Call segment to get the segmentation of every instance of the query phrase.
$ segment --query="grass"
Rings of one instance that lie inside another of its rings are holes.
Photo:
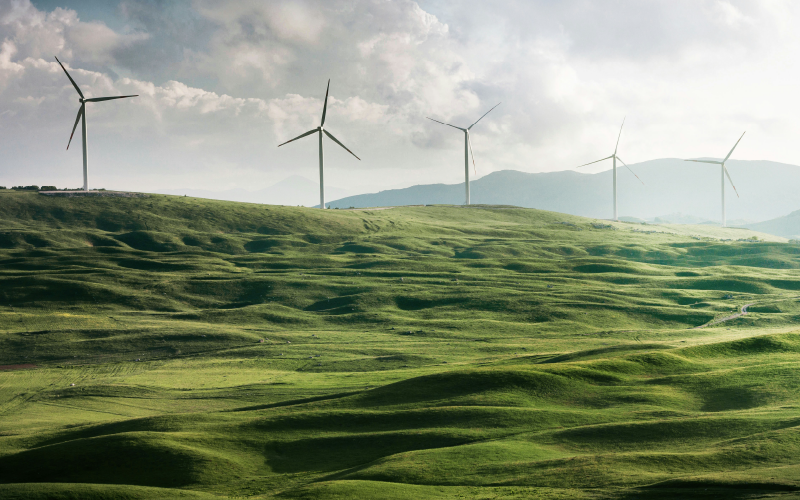
[[[50,198],[31,193],[0,193],[0,367],[0,469],[0,498],[617,498],[799,498],[800,416],[797,319],[800,315],[800,247],[750,231],[698,226],[641,226],[510,207],[409,207],[384,210],[314,210],[153,195],[147,198]],[[692,328],[729,316],[751,302],[748,315],[701,329]]]

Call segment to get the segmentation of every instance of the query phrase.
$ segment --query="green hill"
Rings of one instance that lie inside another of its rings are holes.
[[[0,193],[0,497],[5,498],[640,498],[790,498],[798,493],[798,338],[794,330],[800,311],[800,247],[744,229],[611,223],[551,212],[500,206],[438,206],[326,211],[155,195],[145,198],[52,198],[30,193]],[[748,303],[749,314],[726,320]]]

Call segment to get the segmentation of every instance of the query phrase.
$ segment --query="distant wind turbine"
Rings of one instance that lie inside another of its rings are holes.
[[[86,99],[78,86],[57,57],[55,58],[62,68],[75,89],[80,96],[79,101],[81,103],[71,135],[68,144],[67,149],[68,149],[79,121],[81,122],[82,128],[83,164],[83,176],[84,180],[83,191],[89,191],[88,178],[88,162],[87,133],[85,104],[88,102],[99,102],[104,101],[139,96],[133,95],[106,97],[99,97]]]
[[[617,192],[617,170],[616,163],[618,159],[639,181],[644,185],[644,183],[627,164],[618,157],[617,152],[620,138],[625,119],[623,119],[614,152],[611,156],[582,165],[581,164],[578,168],[609,159],[613,159],[613,220],[618,221]]]
[[[325,122],[328,96],[330,84],[330,79],[329,79],[326,93],[320,127],[313,129],[279,145],[279,147],[314,133],[319,133],[319,165],[320,187],[320,208],[325,210],[323,167],[324,160],[323,150],[323,133],[359,160],[361,159],[357,156],[345,146],[329,132],[323,128]]]
[[[704,160],[684,160],[686,161],[706,163],[715,164],[719,164],[721,167],[721,203],[722,227],[726,227],[725,195],[725,177],[727,176],[738,198],[739,197],[738,193],[726,168],[725,163],[730,157],[740,141],[746,133],[746,130],[735,144],[726,157],[722,161]]]
[[[471,125],[465,129],[451,124],[442,122],[429,117],[427,118],[435,122],[455,128],[464,132],[465,136],[465,189],[466,195],[465,204],[470,205],[470,185],[468,163],[469,165],[469,155],[472,154],[473,162],[473,166],[475,169],[474,153],[472,153],[469,130],[491,111],[502,103],[498,103]]]

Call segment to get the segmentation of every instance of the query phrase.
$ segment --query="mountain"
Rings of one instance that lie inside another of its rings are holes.
[[[231,201],[293,206],[301,205],[306,206],[314,206],[319,204],[319,183],[300,176],[294,175],[266,188],[260,190],[250,191],[242,188],[220,191],[189,189],[177,189],[156,191],[161,194],[184,195],[201,198]],[[326,198],[336,198],[350,195],[352,191],[339,188],[326,186]]]
[[[618,201],[620,214],[641,220],[659,218],[672,219],[679,211],[682,219],[696,221],[720,221],[720,173],[717,167],[668,158],[643,162],[630,166],[646,184],[642,184],[623,167],[618,173]],[[597,218],[610,218],[612,211],[612,174],[610,170],[594,174],[584,174],[572,170],[542,173],[526,173],[510,169],[489,174],[471,182],[471,196],[473,204],[502,204],[541,209]],[[737,187],[740,197],[726,184],[727,220],[739,222],[773,219],[800,208],[800,167],[769,161],[728,160],[727,167]],[[435,204],[461,204],[464,200],[464,184],[421,185],[342,198],[330,203],[331,208]]]
[[[638,223],[671,224],[688,224],[695,225],[700,224],[715,225],[719,225],[719,221],[711,221],[707,219],[677,212],[677,213],[668,214],[646,219],[629,216],[623,216],[619,217],[620,221]],[[733,227],[743,226],[757,222],[751,219],[727,219],[727,225]]]
[[[744,225],[746,228],[792,239],[800,239],[800,209],[785,216],[758,223]]]

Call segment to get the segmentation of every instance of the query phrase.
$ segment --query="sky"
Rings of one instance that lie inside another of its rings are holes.
[[[425,119],[429,117],[466,127],[497,103],[503,103],[471,130],[477,178],[504,169],[537,172],[565,170],[612,154],[622,119],[626,119],[618,154],[628,164],[659,158],[724,157],[742,133],[747,131],[733,158],[800,164],[800,89],[797,84],[800,69],[800,2],[776,0],[600,0],[450,1],[320,0],[219,2],[214,0],[0,0],[0,185],[52,185],[77,188],[83,183],[79,130],[68,151],[66,145],[79,107],[78,96],[54,58],[60,58],[87,97],[139,94],[136,98],[87,104],[90,186],[151,192],[179,188],[212,190],[261,189],[295,175],[318,180],[316,136],[307,137],[282,147],[277,145],[319,125],[327,80],[332,80],[325,127],[362,159],[358,161],[326,138],[325,183],[356,194],[419,184],[464,182],[463,133]],[[581,170],[596,172],[611,168],[606,161]]]

